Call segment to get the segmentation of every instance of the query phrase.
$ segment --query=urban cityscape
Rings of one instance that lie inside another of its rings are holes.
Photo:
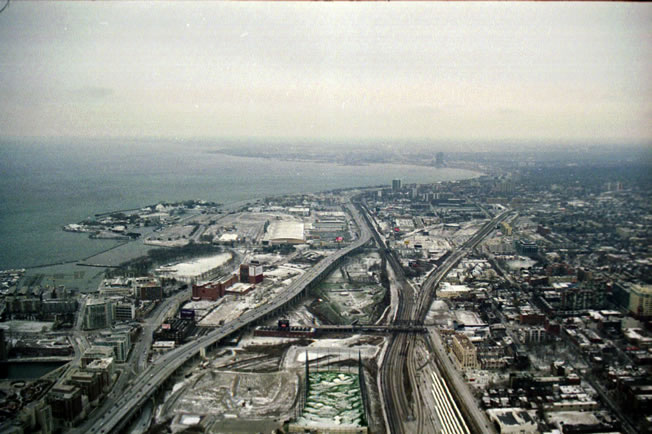
[[[652,434],[652,6],[645,2],[415,2],[0,1],[0,434],[294,434]]]
[[[398,178],[385,185],[295,195],[271,196],[232,207],[201,200],[157,204],[98,215],[60,228],[95,239],[110,238],[122,241],[113,249],[76,265],[103,272],[96,287],[83,287],[84,272],[56,276],[23,269],[2,271],[2,358],[8,379],[2,382],[2,432],[306,432],[561,433],[648,432],[651,424],[652,278],[649,250],[652,219],[649,165],[631,162],[584,165],[534,159],[512,167],[497,160],[474,163],[479,175],[466,180],[408,185]],[[110,253],[136,244],[152,247],[148,254],[118,264]],[[437,167],[474,165],[467,157],[453,160],[439,151],[429,163]],[[27,379],[17,371],[21,366],[43,371]]]

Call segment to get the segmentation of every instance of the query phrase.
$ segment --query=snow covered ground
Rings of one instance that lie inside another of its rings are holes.
[[[282,416],[288,414],[291,410],[297,394],[299,385],[299,376],[295,373],[288,372],[272,373],[239,373],[210,370],[194,376],[189,381],[176,391],[176,396],[171,396],[169,412],[175,414],[214,415],[222,417],[253,418]]]
[[[363,359],[372,359],[379,353],[383,338],[379,337],[363,337],[359,335],[355,335],[345,339],[319,339],[307,346],[291,346],[286,353],[283,363],[285,369],[300,368],[305,367],[306,354],[311,362],[317,359],[327,358],[329,363],[337,363],[347,361],[357,361],[359,353]]]
[[[53,324],[52,322],[29,321],[25,320],[12,320],[1,323],[0,327],[13,333],[39,334],[45,332],[51,331]]]
[[[308,428],[326,428],[336,426],[340,428],[365,426],[364,412],[358,374],[335,372],[316,372],[309,375],[310,386],[305,407],[301,416],[296,421],[295,425]]]
[[[507,267],[511,270],[518,270],[521,268],[527,268],[531,267],[538,262],[530,258],[520,256],[516,259],[512,260],[506,262]]]

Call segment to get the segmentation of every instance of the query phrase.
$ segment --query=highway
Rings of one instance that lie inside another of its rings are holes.
[[[340,259],[357,250],[371,239],[371,233],[357,209],[349,203],[347,207],[360,229],[360,237],[354,242],[346,247],[336,251],[322,260],[292,283],[289,287],[270,302],[255,309],[246,312],[236,320],[215,329],[209,333],[174,350],[167,353],[143,370],[133,382],[124,389],[114,406],[98,415],[86,432],[95,433],[117,432],[124,428],[127,423],[143,404],[153,396],[160,385],[170,378],[177,369],[204,349],[219,342],[223,339],[246,328],[251,324],[275,312],[306,290],[311,283],[332,269]]]
[[[131,362],[137,373],[144,369],[147,361],[153,338],[153,332],[163,323],[165,319],[173,316],[181,304],[191,298],[192,290],[188,288],[163,301],[152,313],[149,318],[145,323],[142,330],[141,337],[134,346],[131,356]]]
[[[191,290],[188,289],[180,292],[165,300],[155,308],[143,327],[140,337],[134,345],[127,362],[118,366],[116,370],[119,371],[119,376],[111,391],[106,398],[102,401],[101,406],[97,409],[79,426],[68,431],[72,434],[89,432],[93,424],[100,420],[114,407],[119,395],[131,377],[144,369],[151,344],[154,330],[168,317],[174,314],[179,303],[191,297]]]

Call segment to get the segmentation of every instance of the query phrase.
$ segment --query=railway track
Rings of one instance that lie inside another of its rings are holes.
[[[400,433],[413,432],[404,425],[409,424],[417,432],[426,432],[426,414],[417,384],[417,363],[414,349],[417,342],[417,335],[401,334],[390,337],[380,369],[380,386],[385,406],[387,429],[389,433]],[[378,233],[375,226],[370,220],[368,210],[363,205],[359,204],[360,213],[371,230],[372,236],[394,271],[399,286],[398,293],[398,306],[393,320],[393,324],[411,323],[422,324],[435,298],[435,290],[439,283],[458,262],[488,234],[497,224],[508,216],[507,211],[488,222],[470,238],[460,246],[426,279],[419,292],[415,294],[404,275],[402,267],[393,252],[389,250]],[[458,434],[468,434],[469,430],[446,383],[442,378],[432,378],[435,385],[432,392],[438,407],[438,414],[445,433]]]
[[[392,433],[404,433],[402,421],[416,419],[410,407],[410,402],[415,392],[415,385],[410,383],[411,376],[407,371],[408,367],[405,362],[413,344],[413,334],[398,334],[391,337],[381,364],[380,373],[381,391],[386,408],[388,431]],[[398,325],[411,322],[416,304],[413,291],[404,275],[401,265],[393,252],[389,250],[375,228],[374,224],[370,221],[367,209],[359,204],[360,213],[371,230],[372,236],[395,273],[399,285],[397,309],[392,321],[393,325]],[[409,389],[410,398],[406,389]]]

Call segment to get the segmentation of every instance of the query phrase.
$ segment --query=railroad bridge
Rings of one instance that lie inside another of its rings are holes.
[[[355,324],[353,325],[322,325],[314,327],[315,333],[317,334],[330,333],[380,333],[384,334],[403,333],[424,333],[427,331],[425,326],[414,324],[373,325],[365,325]]]

